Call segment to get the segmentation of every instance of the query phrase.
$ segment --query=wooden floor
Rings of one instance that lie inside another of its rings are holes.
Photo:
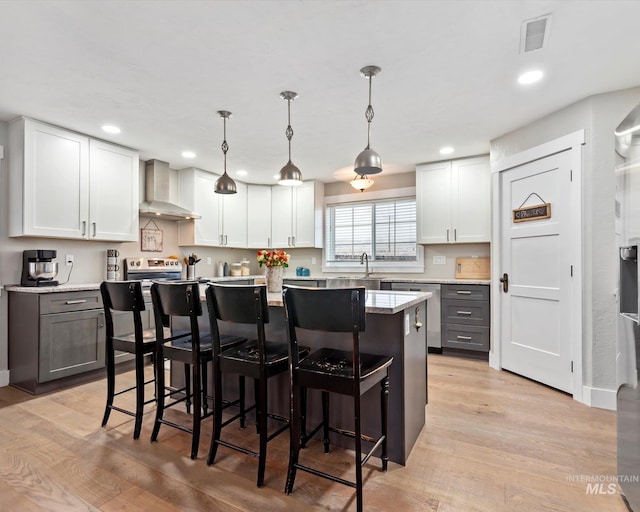
[[[440,512],[509,511],[563,511],[626,512],[620,495],[588,494],[585,478],[616,474],[615,455],[615,413],[583,406],[563,394],[507,372],[492,371],[484,361],[430,354],[427,423],[405,467],[390,463],[387,474],[380,472],[379,460],[373,459],[365,468],[366,481],[364,495],[366,511],[436,511]],[[163,426],[157,444],[148,442],[154,417],[150,405],[140,440],[132,441],[133,419],[113,411],[109,426],[100,428],[106,384],[103,380],[36,398],[10,387],[0,388],[0,509],[4,511],[68,511],[83,510],[121,511],[248,511],[355,510],[353,489],[300,472],[292,496],[283,495],[289,440],[285,433],[270,444],[265,488],[255,488],[256,459],[220,447],[217,463],[209,468],[204,461],[210,438],[211,418],[205,422],[199,460],[189,459],[189,435]],[[349,478],[353,464],[350,451],[336,449],[326,456],[317,442],[302,452]],[[255,429],[226,428],[225,437],[256,444]],[[177,410],[173,417],[188,421],[186,414]],[[131,372],[122,377],[132,382]]]

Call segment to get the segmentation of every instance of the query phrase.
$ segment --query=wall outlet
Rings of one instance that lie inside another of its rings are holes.
[[[69,254],[65,255],[65,262],[67,266],[72,265],[74,262],[74,255],[70,255]]]
[[[436,265],[442,265],[446,264],[446,256],[433,256],[433,264]]]
[[[317,257],[312,257],[311,260],[311,264],[314,265],[317,263],[316,258]]]
[[[212,260],[211,257],[207,257],[207,264],[210,265],[212,264]]]

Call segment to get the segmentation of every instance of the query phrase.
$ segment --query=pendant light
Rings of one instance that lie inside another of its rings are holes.
[[[374,180],[370,179],[367,175],[357,175],[350,183],[352,187],[358,190],[363,191],[369,188],[374,184]]]
[[[279,94],[288,104],[288,125],[285,133],[288,140],[288,144],[289,158],[287,163],[280,171],[278,181],[279,185],[294,186],[302,184],[302,174],[298,167],[293,164],[291,160],[291,140],[293,136],[293,130],[291,126],[290,115],[290,102],[298,97],[297,93],[290,91],[285,91]]]
[[[369,103],[365,112],[365,116],[367,120],[367,147],[355,158],[354,170],[357,175],[362,176],[377,174],[382,172],[382,162],[379,154],[370,148],[370,138],[371,122],[374,116],[374,111],[371,102],[371,87],[372,79],[381,71],[380,67],[371,65],[363,67],[360,71],[361,75],[369,80]]]
[[[226,165],[226,156],[228,149],[228,145],[226,139],[226,120],[231,116],[231,112],[225,111],[219,111],[217,112],[223,119],[223,142],[221,146],[224,156],[224,170],[223,175],[218,178],[215,183],[215,193],[224,194],[233,194],[237,192],[236,184],[232,178],[227,174]]]

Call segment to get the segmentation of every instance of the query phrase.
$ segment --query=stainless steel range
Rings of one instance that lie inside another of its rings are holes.
[[[126,258],[124,261],[124,280],[139,280],[143,281],[143,286],[150,285],[152,280],[178,280],[182,279],[182,274],[183,266],[178,259],[170,258]]]

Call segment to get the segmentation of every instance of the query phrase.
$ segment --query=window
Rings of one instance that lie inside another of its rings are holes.
[[[415,268],[417,264],[421,264],[416,244],[416,202],[414,197],[400,199],[334,204],[327,205],[325,210],[326,220],[325,224],[326,232],[325,265],[330,266],[346,266],[350,263],[359,264],[362,253],[367,253],[371,262],[377,262],[384,267],[410,266]]]

